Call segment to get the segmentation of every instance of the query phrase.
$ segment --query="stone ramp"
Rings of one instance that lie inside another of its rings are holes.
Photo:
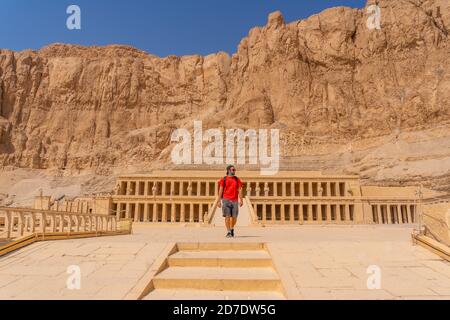
[[[246,227],[251,225],[252,223],[251,215],[246,201],[244,201],[243,206],[239,208],[239,213],[238,220],[236,226],[239,227]],[[216,208],[214,215],[210,223],[214,226],[223,226],[225,229],[225,222],[223,217],[222,210],[221,208]]]
[[[199,290],[180,290],[158,289],[150,293],[144,300],[284,300],[285,298],[282,294],[275,292],[233,291],[221,291]]]
[[[154,289],[143,299],[147,300],[172,299],[190,300],[203,299],[236,299],[240,300],[253,299],[284,299],[283,288],[280,278],[273,266],[271,258],[264,245],[259,243],[231,243],[177,244],[178,250],[167,258],[167,267],[152,279]]]

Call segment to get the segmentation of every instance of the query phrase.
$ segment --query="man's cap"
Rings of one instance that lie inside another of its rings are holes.
[[[227,172],[229,172],[231,168],[236,167],[233,165],[228,165],[226,169]]]

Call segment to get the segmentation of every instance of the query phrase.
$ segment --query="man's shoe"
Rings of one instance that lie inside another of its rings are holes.
[[[230,233],[232,238],[233,236],[234,238],[234,229],[232,229]]]
[[[229,231],[226,236],[227,238],[232,237],[232,235],[230,231]]]

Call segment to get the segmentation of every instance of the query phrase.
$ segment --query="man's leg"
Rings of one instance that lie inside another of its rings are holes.
[[[231,227],[232,229],[231,224],[232,224],[231,217],[227,216],[225,218],[225,225],[227,229],[227,231],[230,231]]]
[[[231,229],[234,229],[235,224],[236,226],[237,220],[237,215],[236,217],[232,217],[231,220]]]

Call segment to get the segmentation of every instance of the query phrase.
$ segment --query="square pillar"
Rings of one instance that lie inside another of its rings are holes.
[[[162,181],[162,196],[165,196],[166,194],[166,181]]]
[[[146,203],[144,205],[144,217],[143,221],[145,222],[149,222],[149,205],[150,204]],[[147,183],[146,184],[147,186]]]
[[[378,220],[378,224],[383,224],[383,216],[381,211],[381,207],[378,203],[376,206]]]
[[[190,223],[194,222],[194,204],[192,203],[190,203],[189,221]]]
[[[262,210],[262,222],[265,223],[267,222],[267,213],[266,211],[267,207],[266,203],[263,203],[262,208],[263,212]]]
[[[148,196],[149,194],[149,181],[145,181],[144,184],[144,196]]]
[[[171,210],[171,222],[175,222],[176,220],[176,212],[175,214],[176,207],[175,203],[173,203],[169,204],[169,205],[171,209],[170,212]]]
[[[411,214],[410,206],[411,205],[407,204],[406,205],[407,210],[406,213],[408,217],[409,222],[412,223],[414,223],[412,222],[416,220],[413,220],[413,218]]]
[[[302,224],[304,223],[304,212],[303,203],[300,203],[299,206],[299,223]]]
[[[157,203],[153,203],[152,221],[155,222],[159,221],[158,220],[157,213],[158,215],[157,208],[158,208]]]
[[[289,219],[292,224],[294,221],[294,205],[291,203],[289,206]]]
[[[126,204],[125,214],[125,218],[128,219],[130,219],[131,215],[130,208],[130,204],[128,201]]]
[[[162,222],[167,222],[167,213],[166,208],[167,204],[165,203],[163,203],[162,206]]]
[[[185,222],[185,203],[183,203],[181,204],[180,213],[180,222]]]

